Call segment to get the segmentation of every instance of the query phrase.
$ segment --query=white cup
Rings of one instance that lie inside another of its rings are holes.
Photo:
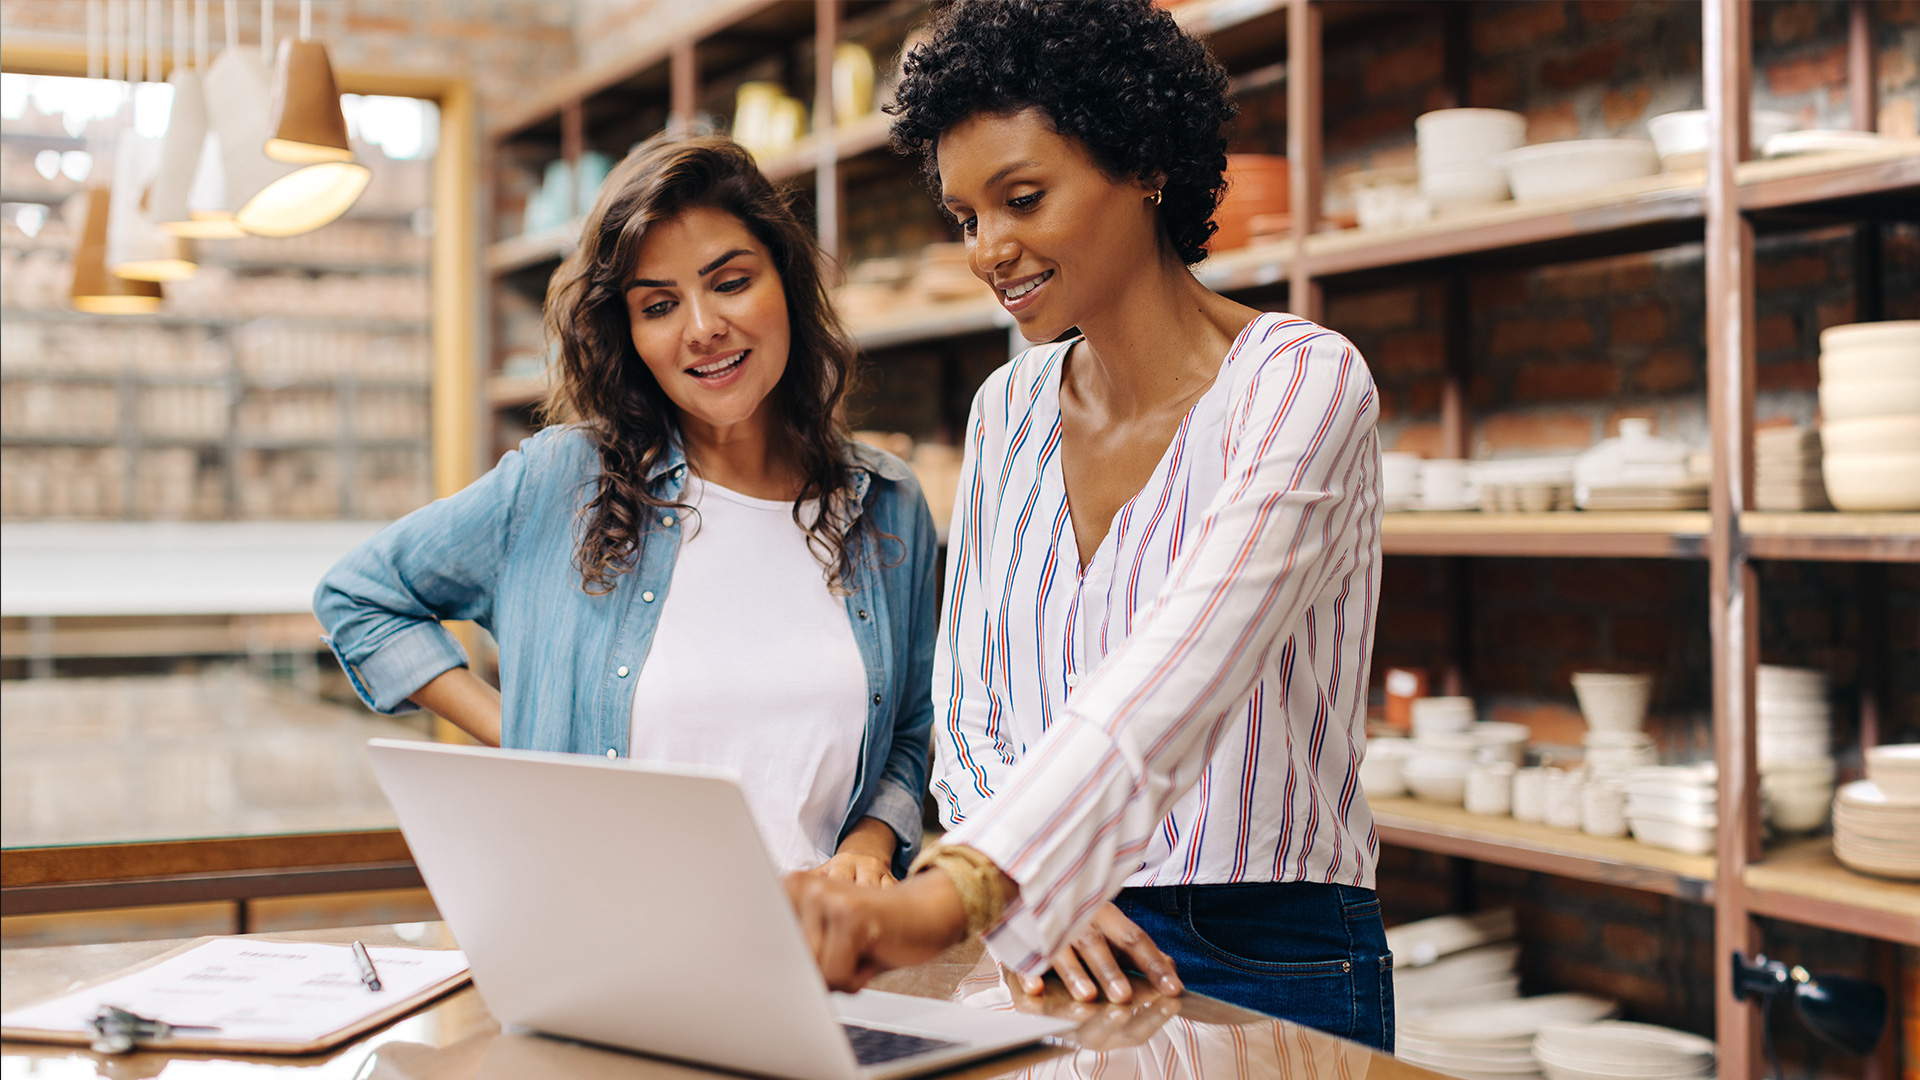
[[[1460,459],[1439,459],[1422,461],[1419,471],[1419,489],[1421,502],[1425,505],[1435,507],[1459,505],[1469,501],[1470,463]]]
[[[1595,778],[1585,783],[1580,790],[1580,828],[1590,835],[1614,837],[1627,835],[1628,828],[1625,816],[1625,792],[1617,782]]]
[[[1419,482],[1421,455],[1407,452],[1387,452],[1381,454],[1381,478],[1382,498],[1389,509],[1397,509],[1410,505],[1420,492]]]
[[[1516,769],[1511,763],[1503,762],[1477,762],[1468,773],[1464,806],[1469,813],[1493,816],[1507,816],[1512,812],[1513,798],[1513,785]]]
[[[1514,772],[1511,794],[1511,813],[1517,820],[1534,823],[1544,822],[1546,815],[1546,794],[1548,779],[1555,770],[1545,767],[1520,768]]]
[[[1580,773],[1557,771],[1547,778],[1545,797],[1545,824],[1558,828],[1576,830],[1581,829],[1583,820],[1582,792],[1584,780]]]

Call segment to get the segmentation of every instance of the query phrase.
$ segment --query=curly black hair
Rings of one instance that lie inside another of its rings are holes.
[[[1146,0],[954,0],[935,15],[928,39],[906,55],[895,102],[886,109],[896,117],[890,132],[897,150],[922,154],[929,183],[938,189],[936,147],[941,134],[977,113],[1002,114],[1037,106],[1059,134],[1080,140],[1109,175],[1130,180],[1165,176],[1160,218],[1168,242],[1188,266],[1202,261],[1215,227],[1211,220],[1225,186],[1227,124],[1236,114],[1225,71],[1202,44],[1182,31],[1170,14]]]

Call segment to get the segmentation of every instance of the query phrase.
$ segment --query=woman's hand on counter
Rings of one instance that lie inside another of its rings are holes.
[[[1052,956],[1051,967],[1075,999],[1087,1002],[1098,1000],[1103,994],[1114,1003],[1127,1003],[1134,996],[1131,984],[1114,953],[1124,953],[1155,988],[1168,995],[1178,995],[1182,989],[1173,961],[1131,920],[1111,902],[1100,905],[1085,928]],[[1031,995],[1041,994],[1044,985],[1042,976],[1022,977],[1023,988]]]
[[[966,913],[958,891],[943,873],[920,873],[894,888],[863,886],[815,872],[789,874],[786,880],[788,894],[818,965],[830,989],[855,992],[881,972],[925,962],[966,937]]]
[[[502,703],[500,692],[464,667],[456,667],[440,674],[412,694],[409,700],[452,723],[483,744],[497,748],[501,743]]]
[[[855,884],[886,887],[898,884],[890,869],[898,842],[891,827],[877,818],[863,817],[840,844],[835,855],[812,872],[831,878]]]

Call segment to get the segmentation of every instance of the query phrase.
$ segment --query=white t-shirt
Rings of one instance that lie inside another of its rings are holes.
[[[810,869],[831,858],[851,800],[867,715],[867,674],[842,599],[830,592],[823,569],[792,516],[792,503],[755,499],[690,477],[684,499],[700,511],[689,520],[648,657],[636,681],[631,717],[630,752],[632,759],[723,767],[735,771],[770,855],[781,872]]]

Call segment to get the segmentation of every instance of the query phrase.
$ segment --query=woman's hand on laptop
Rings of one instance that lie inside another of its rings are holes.
[[[863,816],[840,844],[835,855],[812,872],[853,884],[886,887],[898,884],[890,869],[898,841],[891,827],[876,818]]]
[[[785,880],[789,896],[817,963],[830,989],[855,992],[882,971],[926,962],[966,937],[966,912],[957,889],[943,873],[921,873],[892,889],[863,886],[817,872],[791,873]]]

